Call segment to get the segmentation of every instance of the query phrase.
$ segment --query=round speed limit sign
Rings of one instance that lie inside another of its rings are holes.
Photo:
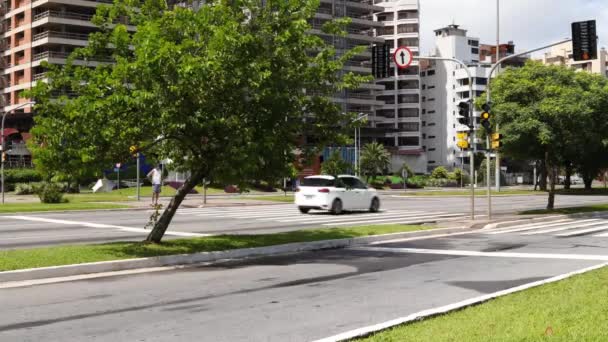
[[[402,46],[398,48],[397,48],[393,56],[395,65],[399,68],[401,69],[405,69],[409,67],[412,63],[413,61],[413,53],[408,47]]]

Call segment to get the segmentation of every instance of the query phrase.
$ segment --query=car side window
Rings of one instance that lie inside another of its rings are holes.
[[[341,178],[337,178],[335,182],[335,187],[338,188],[345,188],[347,187]]]
[[[358,189],[367,189],[367,185],[360,180],[359,179],[355,179],[355,182],[356,186],[354,186]]]
[[[347,177],[343,177],[339,179],[345,184],[347,189],[353,189],[357,187],[356,180],[355,178]]]

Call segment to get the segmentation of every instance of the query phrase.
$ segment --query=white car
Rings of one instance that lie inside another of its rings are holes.
[[[321,175],[322,176],[311,176],[304,178],[300,186],[296,189],[295,202],[301,213],[308,213],[311,209],[324,210],[328,210],[333,214],[340,214],[344,211],[357,210],[368,210],[371,212],[377,212],[380,208],[380,201],[377,193],[375,189],[369,187],[357,177],[348,175],[339,175],[338,177]]]

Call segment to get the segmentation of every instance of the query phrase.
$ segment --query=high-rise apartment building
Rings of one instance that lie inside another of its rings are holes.
[[[392,169],[398,169],[405,163],[414,171],[418,173],[426,173],[426,156],[422,148],[421,133],[421,93],[419,69],[419,61],[414,61],[408,69],[397,69],[391,59],[391,65],[389,71],[389,77],[377,80],[377,84],[383,86],[383,90],[378,91],[376,98],[385,104],[376,111],[377,117],[377,127],[386,129],[382,137],[378,138],[392,153]],[[419,0],[388,0],[382,1],[376,0],[376,5],[382,7],[382,11],[375,14],[376,19],[382,26],[376,29],[376,35],[383,38],[390,48],[391,54],[400,46],[408,46],[415,56],[419,56],[420,38],[420,13]]]
[[[439,62],[425,63],[425,68],[421,71],[422,89],[422,130],[423,146],[427,154],[429,171],[440,165],[452,169],[467,164],[468,160],[456,144],[457,140],[456,136],[458,131],[467,131],[467,127],[458,123],[458,104],[481,95],[485,89],[490,68],[478,66],[481,57],[479,39],[467,36],[467,31],[456,25],[450,25],[435,31],[436,41],[435,56],[458,59],[469,65],[468,69],[473,78],[473,94],[470,94],[468,77],[465,69],[456,63],[450,62]],[[480,113],[476,112],[474,114],[477,118]]]
[[[562,65],[571,67],[577,70],[600,74],[608,77],[608,53],[605,48],[601,48],[598,52],[598,58],[594,60],[584,61],[574,61],[573,56],[573,50],[572,43],[568,42],[553,47],[538,60],[547,65]]]
[[[28,132],[33,123],[31,106],[21,107],[30,100],[21,97],[23,91],[32,87],[36,82],[45,78],[45,70],[41,65],[43,61],[53,64],[65,64],[70,51],[87,44],[88,34],[95,31],[97,27],[90,22],[98,5],[112,3],[112,0],[5,0],[0,5],[2,20],[0,27],[2,34],[0,45],[2,60],[0,64],[2,80],[0,82],[3,94],[1,104],[7,113],[5,134],[12,149],[8,154],[8,165],[26,164],[30,162],[29,154],[23,142],[29,137]],[[88,61],[91,66],[104,61]]]

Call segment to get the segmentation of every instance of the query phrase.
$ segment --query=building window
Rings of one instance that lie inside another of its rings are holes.
[[[422,90],[425,90],[426,89],[426,85],[424,83],[422,86]]]
[[[429,91],[431,89],[435,89],[436,88],[433,84],[432,86],[428,86]]]
[[[426,114],[426,109],[422,109],[422,114]]]
[[[473,40],[468,40],[468,44],[471,46],[478,47],[479,45],[479,41]]]
[[[437,162],[435,161],[430,161],[427,163],[431,164],[435,164]]]
[[[428,139],[434,139],[437,137],[435,136],[428,136]]]
[[[428,150],[429,152],[436,151],[436,148],[429,148]]]
[[[426,121],[422,121],[422,125],[423,127],[426,126]]]
[[[487,85],[487,78],[476,78],[475,80],[475,84],[480,85]]]
[[[437,112],[434,110],[432,110],[427,113],[429,114],[434,114]]]
[[[432,76],[435,75],[435,70],[430,70],[427,72],[428,76]]]
[[[474,54],[479,54],[479,49],[477,48],[471,48],[471,53]]]

